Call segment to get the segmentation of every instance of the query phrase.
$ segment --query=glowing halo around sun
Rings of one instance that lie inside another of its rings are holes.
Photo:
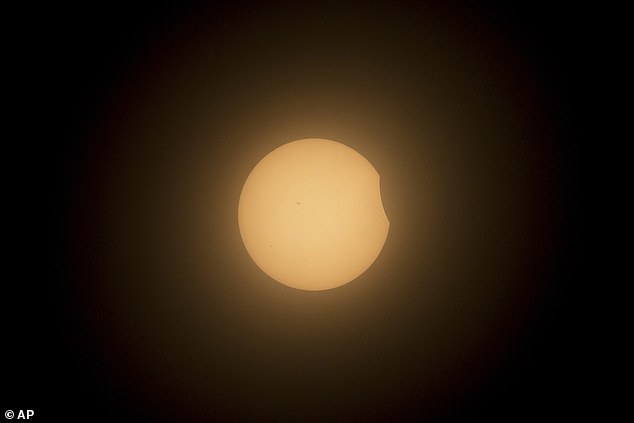
[[[276,281],[293,288],[314,291],[336,288],[357,278],[371,266],[381,252],[389,232],[389,222],[382,205],[379,174],[368,160],[352,148],[331,140],[312,138],[294,141],[278,147],[263,158],[252,170],[243,186],[238,207],[238,220],[241,237],[250,256],[260,269]]]

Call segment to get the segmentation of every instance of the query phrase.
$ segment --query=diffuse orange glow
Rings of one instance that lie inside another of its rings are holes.
[[[87,359],[124,403],[144,407],[142,419],[231,421],[276,420],[424,420],[439,416],[483,386],[524,386],[513,402],[541,386],[543,377],[524,385],[524,374],[500,384],[482,383],[506,364],[507,355],[546,308],[539,303],[551,292],[568,292],[550,286],[558,272],[567,198],[562,177],[570,170],[559,149],[557,117],[550,117],[551,96],[543,90],[544,69],[470,9],[453,12],[444,2],[437,10],[426,2],[390,2],[378,9],[368,4],[313,13],[297,2],[289,13],[254,1],[247,9],[197,11],[148,46],[120,76],[105,71],[107,101],[98,109],[88,108],[81,125],[96,121],[75,152],[58,149],[74,165],[62,179],[72,179],[68,195],[56,195],[68,207],[69,265],[72,287],[61,292],[75,303],[69,315],[81,316],[78,328],[85,328]],[[495,399],[482,412],[498,409],[498,396],[487,391],[481,398]],[[123,37],[117,48],[130,45]]]

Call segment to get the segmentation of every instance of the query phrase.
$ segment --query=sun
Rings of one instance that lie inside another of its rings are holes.
[[[311,138],[294,141],[280,146],[267,155],[254,167],[244,183],[238,206],[238,220],[241,237],[250,256],[260,269],[276,281],[293,288],[314,291],[336,288],[353,280],[363,273],[374,263],[386,241],[390,224],[382,205],[379,173],[366,158],[353,149],[341,143],[325,139]]]

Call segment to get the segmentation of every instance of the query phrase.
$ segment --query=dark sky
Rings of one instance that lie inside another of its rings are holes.
[[[579,156],[585,140],[576,114],[580,98],[579,58],[587,37],[573,12],[552,2],[439,2],[331,3],[233,2],[197,5],[180,2],[163,5],[88,2],[81,6],[57,5],[19,14],[22,30],[16,41],[23,60],[31,121],[9,157],[12,251],[4,304],[3,381],[2,410],[34,409],[41,421],[239,421],[264,420],[492,421],[560,419],[584,410],[580,403],[589,382],[582,365],[581,309],[575,300],[586,284],[580,263]],[[319,293],[293,291],[270,280],[249,260],[237,233],[237,197],[251,166],[277,145],[304,137],[323,137],[346,143],[366,156],[381,174],[383,201],[392,226],[383,254],[366,274],[341,289]]]

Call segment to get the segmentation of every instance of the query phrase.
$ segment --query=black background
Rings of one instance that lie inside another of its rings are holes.
[[[546,201],[557,198],[556,247],[539,277],[545,288],[530,319],[512,345],[473,387],[443,403],[415,380],[424,372],[417,368],[406,368],[411,360],[406,354],[397,382],[378,372],[385,389],[375,388],[326,408],[319,399],[307,401],[301,392],[290,402],[274,397],[289,390],[267,386],[295,381],[292,376],[268,373],[236,376],[238,383],[253,380],[254,387],[245,389],[241,400],[238,388],[214,387],[212,405],[201,405],[196,394],[180,393],[184,399],[163,402],[153,389],[140,388],[154,382],[121,382],[121,377],[110,377],[107,362],[121,373],[128,372],[125,359],[102,359],[100,351],[118,352],[103,326],[97,329],[89,309],[101,306],[82,291],[84,264],[78,264],[77,239],[83,239],[76,223],[78,198],[88,196],[78,187],[77,178],[93,175],[82,167],[87,143],[107,143],[93,134],[104,127],[103,115],[121,109],[113,95],[131,67],[178,23],[198,14],[199,4],[118,4],[113,2],[50,6],[16,15],[22,29],[16,38],[26,83],[16,84],[24,93],[26,115],[33,117],[18,133],[20,140],[7,156],[10,186],[7,198],[13,215],[7,223],[11,235],[10,276],[3,298],[4,324],[2,409],[34,409],[39,421],[114,421],[288,419],[416,420],[430,418],[450,421],[548,419],[584,414],[591,369],[583,364],[582,317],[576,300],[586,281],[579,262],[581,231],[579,157],[586,135],[581,130],[577,109],[581,103],[580,50],[589,48],[579,17],[565,5],[535,2],[514,2],[508,5],[486,2],[435,4],[408,2],[372,6],[361,4],[296,5],[238,3],[206,5],[205,20],[219,27],[204,33],[224,40],[239,36],[230,27],[241,20],[280,22],[280,16],[313,22],[336,15],[359,17],[357,29],[339,29],[340,33],[372,31],[365,21],[379,22],[386,13],[386,35],[401,32],[399,18],[412,22],[429,11],[448,20],[465,15],[493,30],[504,44],[530,63],[527,80],[537,80],[547,99],[543,111],[551,123],[548,151],[556,151],[553,195],[540,178]],[[308,372],[314,383],[350,394],[373,379],[348,381],[317,367]],[[283,45],[283,57],[295,55],[293,36],[266,39],[270,45]],[[315,56],[323,55],[337,40],[327,35],[313,47]],[[423,32],[410,35],[411,44],[390,54],[395,58],[410,52]],[[369,46],[366,51],[370,59],[391,49]],[[189,38],[185,36],[170,47],[168,55],[179,51]],[[391,364],[398,360],[398,346],[387,350]],[[261,54],[254,62],[267,62],[266,52]],[[258,394],[265,405],[253,408]],[[327,394],[322,401],[332,401],[336,394]],[[211,77],[226,78],[220,69]],[[160,63],[178,60],[161,56]],[[94,217],[99,211],[89,210],[85,215]],[[345,52],[336,60],[345,64]],[[254,158],[269,150],[263,146]],[[440,401],[437,407],[425,401]],[[389,301],[400,301],[395,293]],[[348,45],[354,47],[354,35]]]

